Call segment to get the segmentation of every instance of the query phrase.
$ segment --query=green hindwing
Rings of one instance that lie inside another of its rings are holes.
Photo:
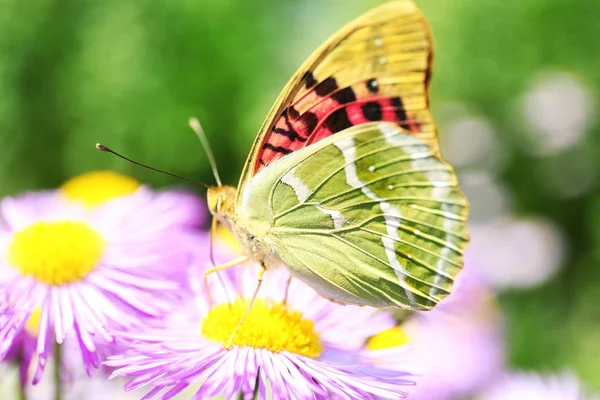
[[[340,303],[366,305],[378,307],[393,306],[420,310],[429,309],[450,293],[454,279],[463,265],[463,251],[469,239],[466,227],[468,205],[457,185],[457,179],[451,166],[437,157],[430,147],[397,125],[386,123],[370,123],[353,127],[289,155],[264,169],[253,178],[245,189],[238,208],[241,217],[249,223],[269,224],[265,238],[292,274],[312,286],[322,295]]]

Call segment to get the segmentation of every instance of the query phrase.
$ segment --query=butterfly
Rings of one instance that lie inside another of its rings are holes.
[[[441,156],[435,127],[428,105],[428,87],[431,75],[432,45],[430,30],[423,16],[411,1],[393,1],[375,8],[350,23],[331,37],[302,65],[283,90],[259,131],[246,162],[237,188],[221,185],[208,189],[207,202],[214,219],[229,229],[243,248],[246,255],[208,271],[222,270],[249,260],[259,263],[263,270],[286,267],[292,276],[308,284],[321,295],[337,303],[422,310],[430,309],[451,292],[454,279],[463,266],[463,252],[469,240],[466,224],[469,205],[459,188],[454,170]],[[255,296],[262,281],[261,273]]]

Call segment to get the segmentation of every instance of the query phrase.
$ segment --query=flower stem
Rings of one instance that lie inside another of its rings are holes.
[[[19,374],[19,379],[17,379],[17,392],[18,400],[27,400],[27,388],[29,381],[29,376],[27,375],[25,379],[21,379],[20,373],[24,362],[22,353],[16,359],[14,365],[18,368]]]
[[[252,399],[254,400],[258,400],[259,396],[259,390],[260,378],[259,380],[260,372],[260,366],[257,370],[257,372],[254,390]]]
[[[18,399],[21,400],[27,400],[27,398],[26,385],[22,383],[19,380],[18,389]]]
[[[55,388],[54,395],[54,400],[62,400],[62,391],[61,366],[62,362],[61,361],[62,356],[61,351],[62,349],[60,344],[55,343],[54,350],[54,384],[55,382],[54,390]]]

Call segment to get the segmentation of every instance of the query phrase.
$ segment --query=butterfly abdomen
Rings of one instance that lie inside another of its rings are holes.
[[[284,267],[283,262],[277,253],[269,236],[269,232],[270,224],[265,221],[243,221],[235,217],[230,221],[231,231],[250,260],[260,264],[267,269],[276,269]]]

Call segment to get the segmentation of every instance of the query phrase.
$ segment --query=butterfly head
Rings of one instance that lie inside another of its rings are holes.
[[[236,194],[236,190],[233,186],[222,185],[224,186],[210,187],[207,192],[207,201],[209,209],[212,215],[217,216],[233,215]]]

